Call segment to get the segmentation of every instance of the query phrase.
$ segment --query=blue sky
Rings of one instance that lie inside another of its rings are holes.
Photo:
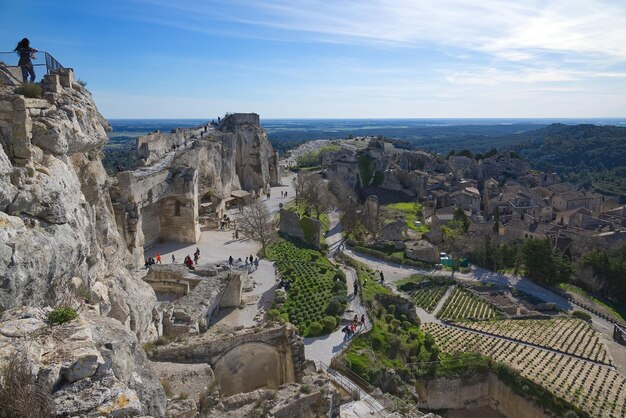
[[[256,112],[265,118],[327,118],[540,117],[625,117],[626,110],[626,2],[614,0],[423,0],[401,1],[379,0],[223,0],[208,1],[186,0],[33,0],[25,1],[0,0],[0,50],[9,51],[24,36],[30,37],[32,46],[49,52],[65,66],[75,68],[76,76],[86,82],[105,118],[209,118],[228,112]]]

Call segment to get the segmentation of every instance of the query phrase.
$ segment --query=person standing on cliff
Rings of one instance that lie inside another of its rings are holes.
[[[36,78],[33,65],[31,59],[38,50],[30,47],[30,42],[28,38],[23,38],[17,45],[14,51],[18,53],[19,59],[18,66],[21,67],[23,78],[23,82],[26,83],[28,82],[28,76],[30,75],[31,80],[30,81],[32,84]]]

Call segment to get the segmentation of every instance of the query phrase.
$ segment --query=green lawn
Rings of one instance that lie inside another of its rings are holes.
[[[396,212],[402,213],[405,217],[407,225],[410,229],[412,229],[423,234],[429,231],[429,228],[424,224],[417,226],[414,221],[419,220],[418,213],[421,214],[422,209],[422,205],[414,202],[399,202],[401,203],[390,204],[383,206],[387,211],[387,216],[389,220],[394,220]]]

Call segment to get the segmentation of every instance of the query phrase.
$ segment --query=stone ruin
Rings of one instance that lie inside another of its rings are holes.
[[[214,265],[197,265],[193,271],[182,265],[169,265],[153,265],[144,280],[154,289],[158,303],[156,307],[157,317],[157,328],[160,335],[167,337],[175,337],[181,335],[193,335],[206,331],[212,317],[218,314],[221,309],[239,307],[242,301],[242,285],[247,275],[246,271],[233,271],[226,266]]]
[[[374,234],[378,233],[380,226],[380,207],[378,197],[375,195],[369,195],[366,200],[361,213],[361,221],[366,229]]]
[[[279,215],[279,232],[295,238],[297,238],[317,248],[320,248],[320,242],[322,234],[322,226],[320,221],[306,216],[301,216],[297,213],[285,209],[281,209]]]
[[[233,114],[225,117],[217,127],[207,125],[189,129],[176,129],[169,133],[156,132],[137,138],[137,151],[143,166],[135,170],[119,172],[110,191],[118,229],[134,259],[136,267],[144,264],[144,250],[156,243],[166,241],[198,243],[202,224],[215,225],[231,203],[244,201],[246,196],[257,196],[265,192],[269,186],[278,184],[278,154],[274,152],[265,134],[259,124],[259,116],[255,114]]]

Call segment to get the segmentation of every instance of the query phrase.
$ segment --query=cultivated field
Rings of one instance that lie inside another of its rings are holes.
[[[439,318],[449,320],[457,320],[470,318],[477,319],[495,319],[498,315],[498,311],[489,304],[473,294],[457,286],[442,308],[438,316]]]
[[[595,330],[587,323],[579,319],[550,319],[548,320],[512,320],[465,322],[458,324],[465,327],[545,347],[602,363],[612,365],[613,363],[604,344]]]
[[[431,313],[434,309],[447,290],[449,286],[447,285],[434,285],[425,288],[409,292],[410,295],[416,306],[421,307],[427,311]]]
[[[481,335],[444,325],[429,323],[423,326],[424,330],[432,334],[441,351],[452,354],[459,352],[474,352],[489,356],[495,361],[502,362],[517,370],[523,376],[533,381],[594,417],[626,417],[626,379],[611,367],[532,347],[526,346],[499,338]]]

